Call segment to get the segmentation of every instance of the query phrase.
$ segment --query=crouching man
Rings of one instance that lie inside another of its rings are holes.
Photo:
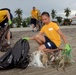
[[[36,41],[39,45],[39,46],[38,50],[42,50],[48,52],[52,52],[50,51],[56,49],[60,46],[61,42],[61,39],[62,38],[65,43],[65,48],[66,50],[70,50],[71,48],[66,39],[66,38],[62,32],[57,24],[51,21],[50,20],[50,16],[48,12],[44,12],[41,14],[42,22],[46,25],[44,25],[38,34],[32,37],[29,38],[27,37],[22,38],[25,39],[30,40],[28,39],[36,40]],[[61,37],[60,39],[60,35]]]

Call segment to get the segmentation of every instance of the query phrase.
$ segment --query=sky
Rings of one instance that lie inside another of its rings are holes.
[[[76,0],[0,0],[0,8],[10,8],[13,15],[14,17],[15,15],[14,11],[18,8],[21,8],[19,9],[23,10],[23,18],[30,16],[30,12],[31,12],[33,6],[34,6],[41,11],[41,12],[46,11],[50,13],[51,13],[51,10],[54,9],[55,9],[57,13],[56,12],[57,16],[60,16],[65,17],[64,10],[65,9],[68,7],[69,9],[70,7],[71,13],[69,17],[71,17],[75,16],[76,12]]]

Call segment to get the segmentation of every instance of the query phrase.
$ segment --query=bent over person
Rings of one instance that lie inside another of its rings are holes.
[[[3,29],[6,25],[11,25],[12,23],[11,19],[12,21],[12,15],[10,11],[10,9],[6,8],[2,8],[4,9],[0,9],[0,25]],[[6,36],[8,44],[9,46],[10,44],[10,29],[9,29]]]
[[[27,39],[28,40],[33,39],[31,40],[36,40],[36,41],[39,45],[39,46],[38,50],[42,50],[48,52],[52,52],[50,51],[56,49],[60,46],[61,42],[61,39],[62,38],[64,42],[65,44],[65,48],[66,50],[70,50],[71,48],[66,38],[62,32],[57,24],[51,21],[50,20],[50,16],[48,12],[43,12],[41,15],[42,21],[44,24],[44,25],[39,33],[32,37],[25,37],[22,39]],[[61,37],[61,38],[60,38],[60,37]]]

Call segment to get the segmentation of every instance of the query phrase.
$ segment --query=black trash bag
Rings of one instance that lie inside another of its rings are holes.
[[[29,48],[30,50],[29,42],[26,40],[21,39],[19,40],[18,40],[14,46],[15,47],[13,47],[9,50],[1,57],[0,58],[0,69],[3,70],[7,70],[13,68],[20,68],[24,69],[25,68],[28,66],[30,60],[29,59]]]

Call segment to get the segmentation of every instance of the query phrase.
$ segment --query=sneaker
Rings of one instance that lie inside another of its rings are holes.
[[[11,49],[11,47],[9,43],[6,47],[2,47],[1,51],[4,52],[6,52]]]
[[[0,51],[5,52],[6,52],[11,49],[11,46],[7,46],[9,47],[4,48]]]
[[[7,41],[8,45],[12,44],[9,42],[8,42]]]

